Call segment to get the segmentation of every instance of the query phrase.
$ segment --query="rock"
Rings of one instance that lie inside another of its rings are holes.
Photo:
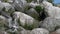
[[[32,8],[27,11],[25,11],[26,14],[36,19],[38,19],[39,15],[35,9]]]
[[[17,31],[14,32],[10,30],[6,31],[10,34],[14,34],[12,33],[19,34],[26,34],[30,33],[30,30],[27,30],[20,26],[19,26],[17,30]]]
[[[8,3],[2,2],[0,2],[0,10],[8,11],[11,10],[13,11],[14,9],[14,7],[11,7],[13,6]]]
[[[52,17],[48,17],[45,19],[44,20],[41,25],[41,27],[42,27],[49,30],[50,31],[55,31],[55,28],[60,26],[60,19],[57,19]]]
[[[57,28],[56,33],[60,34],[60,29],[58,29]]]
[[[35,2],[39,4],[42,3],[43,0],[32,0]]]
[[[0,21],[2,19],[3,20],[7,19],[3,16],[1,14],[0,17]]]
[[[59,19],[60,17],[59,13],[60,15],[60,8],[58,7],[53,6],[52,4],[46,1],[42,1],[44,2],[42,3],[44,8],[45,8],[45,10],[47,13],[49,17],[55,17],[53,18]]]
[[[32,2],[28,4],[30,5],[29,6],[33,7],[33,8],[40,5],[41,4],[39,4]]]
[[[49,31],[43,28],[36,28],[32,30],[31,33],[32,34],[49,34]]]
[[[5,27],[9,25],[8,24],[7,19],[3,16],[0,15],[0,30],[4,30],[3,31],[7,28]]]
[[[13,4],[12,3],[13,8],[14,6],[16,10],[23,11],[25,6],[27,2],[24,0],[15,0]]]
[[[2,10],[4,6],[0,0],[0,10]]]
[[[43,7],[52,6],[53,6],[51,2],[50,4],[48,1],[44,1],[41,3],[45,6]]]
[[[0,0],[2,2],[4,0]]]
[[[14,9],[14,7],[8,3],[2,3],[4,6],[6,11],[11,10],[13,11]]]
[[[19,31],[22,33],[19,34],[30,34],[30,31],[28,30]]]
[[[3,7],[2,10],[3,11],[10,15],[15,11],[14,7],[10,4],[8,3],[2,2]]]
[[[38,27],[38,21],[33,18],[32,17],[25,14],[21,12],[14,12],[13,14],[13,18],[17,20],[18,18],[19,20],[20,25],[21,25],[28,28],[28,27],[35,28],[33,27]]]
[[[9,30],[11,25],[13,27],[12,24],[9,23],[13,22],[8,18],[4,17],[5,16],[0,15],[0,30],[5,31]],[[14,28],[12,28],[12,29],[13,29]]]

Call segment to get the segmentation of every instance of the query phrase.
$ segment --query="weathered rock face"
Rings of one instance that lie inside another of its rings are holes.
[[[13,4],[12,2],[13,8],[14,6],[16,10],[23,11],[26,4],[26,1],[24,0],[15,0]],[[18,8],[18,9],[17,10],[17,8]]]
[[[12,30],[10,29],[6,31],[7,33],[8,34],[20,34],[27,33],[27,32],[23,27],[19,26],[17,29],[17,31],[13,31],[14,29],[12,27]]]
[[[27,11],[25,11],[25,13],[32,17],[36,19],[38,19],[39,15],[35,9],[33,8],[32,8]]]
[[[0,0],[0,5],[1,3],[0,8],[1,11],[4,6],[1,2]]]
[[[60,18],[59,13],[60,15],[60,8],[58,7],[53,6],[52,4],[46,1],[43,1],[43,6],[45,9],[45,10],[47,13],[49,17],[50,18],[46,18],[43,22],[43,27],[44,27],[49,30],[50,31],[54,31],[55,27],[56,27],[56,28],[60,26],[59,24]],[[48,24],[47,25],[47,23],[48,23]],[[44,24],[45,24],[45,25],[44,26]],[[45,26],[46,26],[47,27],[45,27]]]
[[[36,27],[38,25],[38,21],[33,18],[32,17],[25,14],[21,12],[15,12],[14,11],[13,16],[15,19],[19,19],[20,23],[22,26],[26,25],[30,25],[34,24],[35,25],[36,23]]]
[[[31,34],[49,34],[49,31],[43,28],[36,28],[37,29],[33,29],[31,32]]]
[[[0,34],[4,34],[4,31],[0,31]]]
[[[0,34],[60,34],[60,28],[59,30],[60,26],[60,8],[58,7],[53,6],[52,4],[45,0],[44,1],[42,0],[0,0]],[[48,33],[51,32],[53,33]],[[54,32],[52,32],[53,30]],[[40,27],[40,28],[39,29],[39,27]],[[35,28],[36,28],[36,29],[35,30]],[[57,31],[55,31],[55,30],[56,30]]]
[[[45,19],[42,24],[42,27],[48,29],[50,31],[54,31],[55,29],[56,28],[60,26],[60,19],[52,18],[53,17],[49,17]]]
[[[4,31],[6,28],[7,25],[8,27],[8,24],[6,20],[7,20],[5,17],[0,15],[0,30]]]
[[[6,11],[10,10],[14,10],[14,6],[13,8],[9,3],[1,2],[0,3],[0,10],[4,10],[3,9]]]
[[[58,7],[53,6],[52,4],[46,1],[43,1],[43,7],[44,7],[46,12],[48,13],[49,17],[53,17],[59,19],[60,18],[59,13],[60,15],[60,8]]]
[[[30,31],[28,30],[22,30],[20,34],[30,34]]]

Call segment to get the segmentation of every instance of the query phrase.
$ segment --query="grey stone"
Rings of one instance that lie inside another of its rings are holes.
[[[46,2],[48,1],[43,1],[43,4],[42,2],[44,9],[45,7],[45,11],[48,13],[49,17],[53,17],[57,19],[59,19],[60,17],[59,13],[60,15],[60,8],[58,7],[53,6],[52,3]]]
[[[0,15],[0,30],[4,30],[3,31],[7,28],[5,27],[9,25],[8,24],[7,20],[4,16]]]
[[[30,16],[27,15],[21,12],[14,12],[13,15],[14,19],[17,19],[15,20],[19,19],[20,23],[22,26],[29,25],[29,26],[34,25],[35,27],[39,27],[38,26],[39,21],[36,20]]]
[[[46,18],[42,23],[41,26],[42,27],[49,30],[50,31],[55,31],[55,28],[60,26],[60,19],[58,19],[51,17]]]
[[[30,31],[28,30],[24,30],[20,31],[21,33],[19,34],[30,34]]]
[[[33,8],[32,8],[27,11],[25,11],[26,14],[36,19],[38,19],[39,15],[35,9]]]
[[[12,3],[13,8],[14,6],[16,10],[23,11],[25,6],[27,2],[24,0],[15,0],[13,4]]]
[[[49,31],[43,28],[36,28],[32,30],[31,33],[32,34],[49,34]]]
[[[10,9],[14,10],[14,6],[13,8],[12,5],[8,3],[2,2],[0,2],[0,10],[4,10],[3,9],[6,11],[10,10]]]

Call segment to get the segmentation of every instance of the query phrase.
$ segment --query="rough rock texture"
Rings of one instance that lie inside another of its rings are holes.
[[[16,10],[23,11],[26,4],[27,4],[25,0],[15,0],[12,5],[14,7],[15,7]]]
[[[52,18],[53,17],[49,17],[45,19],[42,23],[41,27],[48,29],[50,31],[54,31],[56,29],[54,28],[59,28],[60,24],[60,19]]]
[[[4,8],[4,11],[7,11],[11,9],[12,10],[14,10],[14,7],[11,7],[13,6],[8,3],[2,2],[0,0],[0,10],[3,10]]]
[[[27,11],[25,11],[25,13],[32,17],[36,19],[38,19],[39,15],[35,9],[33,8],[32,8]]]
[[[47,2],[49,1],[43,0],[0,0],[0,34],[60,34],[60,28],[59,30],[60,26],[60,8],[58,7],[53,6],[52,3]]]
[[[53,6],[52,4],[46,1],[43,1],[43,7],[44,7],[46,12],[48,13],[49,17],[53,17],[59,19],[60,18],[59,13],[60,15],[60,8],[58,7]]]
[[[34,24],[38,25],[38,21],[33,18],[32,17],[25,14],[21,12],[15,12],[14,11],[13,16],[15,19],[19,19],[20,20],[20,24],[24,26],[25,24],[30,25]]]
[[[43,28],[36,28],[32,30],[31,33],[32,34],[49,34],[49,31]]]
[[[0,30],[3,31],[7,28],[8,24],[7,19],[3,16],[0,15]]]
[[[33,7],[33,8],[40,5],[41,4],[39,4],[32,2],[28,4],[30,5],[29,6]]]

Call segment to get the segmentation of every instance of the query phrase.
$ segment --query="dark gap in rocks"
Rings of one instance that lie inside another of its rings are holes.
[[[48,17],[48,15],[44,8],[43,9],[41,13],[40,15],[39,13],[39,20],[42,21],[47,17]]]
[[[55,31],[60,28],[59,26],[56,26],[55,29]]]

